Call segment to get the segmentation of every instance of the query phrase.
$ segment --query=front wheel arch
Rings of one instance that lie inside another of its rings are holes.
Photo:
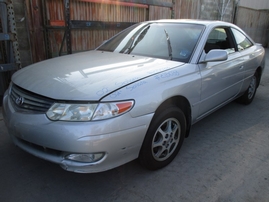
[[[171,106],[175,106],[179,108],[184,114],[186,118],[186,138],[189,136],[190,130],[192,123],[192,119],[191,112],[192,114],[191,107],[191,106],[189,102],[185,97],[181,96],[174,96],[176,97],[172,97],[164,101],[157,109],[154,116],[161,111],[165,110],[167,107]]]
[[[147,168],[153,170],[159,169],[164,167],[170,163],[175,157],[179,151],[185,138],[186,128],[186,119],[184,113],[177,107],[173,105],[169,105],[164,111],[160,111],[156,112],[151,122],[140,150],[139,156],[139,160],[142,165]]]

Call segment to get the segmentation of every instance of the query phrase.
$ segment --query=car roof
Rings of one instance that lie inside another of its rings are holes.
[[[150,22],[156,22],[173,23],[183,23],[198,24],[206,26],[212,26],[216,25],[223,26],[234,26],[234,24],[222,21],[212,20],[207,20],[191,19],[163,19],[159,20],[149,21]]]

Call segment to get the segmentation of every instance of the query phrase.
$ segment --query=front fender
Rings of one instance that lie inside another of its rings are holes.
[[[198,65],[188,64],[170,70],[158,73],[146,78],[133,83],[122,88],[112,93],[105,97],[102,101],[106,101],[125,100],[131,99],[135,100],[135,104],[134,108],[130,111],[131,117],[136,117],[141,116],[147,114],[154,113],[159,106],[166,100],[173,97],[177,96],[181,96],[186,98],[190,104],[192,109],[192,116],[196,114],[196,109],[200,100],[201,78],[199,70]]]

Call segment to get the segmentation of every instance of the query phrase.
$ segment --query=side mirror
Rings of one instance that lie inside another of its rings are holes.
[[[212,62],[223,61],[227,60],[228,56],[228,54],[226,50],[214,49],[215,50],[210,50],[205,56],[204,60],[201,60],[201,63]]]

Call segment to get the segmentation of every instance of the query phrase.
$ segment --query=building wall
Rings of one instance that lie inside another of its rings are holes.
[[[260,43],[265,47],[269,46],[268,45],[269,39],[269,10],[257,10],[245,7],[238,7],[236,16],[235,20],[235,24],[236,24],[246,32],[255,42]]]
[[[234,11],[234,0],[181,0],[175,0],[175,17],[178,18],[196,19],[213,20],[220,20],[224,21],[231,22],[233,21]]]
[[[206,0],[175,0],[175,18],[190,18],[194,19],[217,20],[221,20],[234,23],[244,30],[254,41],[260,43],[264,46],[268,46],[269,40],[269,0]]]
[[[240,27],[253,38],[255,42],[261,43],[266,48],[269,44],[269,0],[241,0],[238,2],[238,6],[235,20],[235,24],[236,24]]]
[[[267,0],[239,0],[239,6],[244,7],[251,8],[257,10],[262,10],[269,9],[269,1]]]

